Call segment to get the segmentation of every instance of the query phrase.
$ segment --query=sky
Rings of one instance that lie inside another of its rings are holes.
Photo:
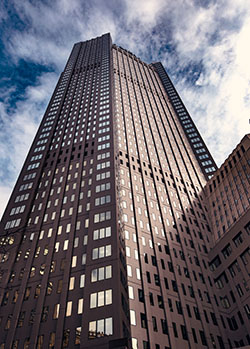
[[[84,41],[110,32],[114,43],[130,51],[147,63],[161,61],[177,89],[215,160],[219,167],[249,130],[250,106],[250,0],[88,0],[21,0],[3,0],[0,4],[0,143],[0,217],[3,212],[46,108],[57,81],[75,42]]]

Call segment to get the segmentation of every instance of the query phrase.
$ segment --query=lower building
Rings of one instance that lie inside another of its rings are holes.
[[[217,289],[217,293],[219,304],[224,308],[222,312],[227,321],[223,325],[227,336],[230,347],[242,347],[245,345],[250,345],[249,322],[250,316],[250,246],[249,242],[250,228],[250,205],[249,184],[250,172],[249,174],[250,154],[250,136],[246,135],[217,171],[207,184],[205,189],[207,192],[206,196],[209,203],[210,222],[213,229],[213,248],[209,251],[210,268],[213,272],[213,281]],[[233,336],[231,331],[234,331]]]

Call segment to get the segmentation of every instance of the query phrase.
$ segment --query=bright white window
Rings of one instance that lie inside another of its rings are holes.
[[[136,314],[134,310],[130,310],[130,321],[131,325],[137,326],[136,325]]]

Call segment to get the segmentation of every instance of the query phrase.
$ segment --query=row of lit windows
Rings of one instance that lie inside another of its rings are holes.
[[[100,150],[104,150],[110,148],[110,143],[104,143],[100,145],[98,145],[97,150],[99,151]]]
[[[107,153],[98,154],[97,156],[97,160],[100,160],[110,157],[110,152],[105,152]]]
[[[90,294],[90,309],[96,308],[97,307],[101,307],[107,305],[111,305],[112,303],[112,289],[109,289],[107,290],[95,292]]]
[[[21,205],[23,206],[19,206],[11,209],[10,215],[19,214],[19,213],[23,213],[25,209],[25,205]]]
[[[182,122],[182,123],[186,129],[192,126],[191,119],[190,121],[189,116],[182,116],[181,115],[185,115],[186,113],[181,105],[181,102],[178,96],[174,90],[169,83],[167,89],[170,96],[176,96],[173,98],[171,97],[171,100],[175,103],[173,103],[176,107],[178,111],[178,116],[179,114],[181,116],[180,118],[181,120],[185,120],[185,119],[187,120]],[[192,143],[197,142],[201,139],[197,138],[194,138],[196,139],[191,139],[191,141]],[[209,168],[211,169],[205,170],[208,173],[215,171],[215,168]],[[197,136],[197,133],[192,133],[194,134],[189,134],[190,139],[191,138]],[[195,129],[194,128],[186,130],[186,132],[196,131],[195,130]],[[198,143],[193,146],[198,147],[202,146],[202,143]],[[202,163],[203,167],[204,166],[211,164],[212,163],[211,161],[208,163]],[[200,159],[207,158],[208,158],[208,155],[206,154],[207,155]],[[171,93],[172,92],[169,93],[170,90],[174,91]],[[183,112],[180,112],[180,110],[183,110]],[[204,147],[202,150],[205,151]],[[178,107],[177,105],[178,103]]]
[[[19,218],[14,220],[8,221],[6,222],[4,230],[5,228],[5,230],[8,229],[13,229],[11,228],[17,227],[19,226],[21,222],[21,218]]]
[[[96,186],[95,191],[97,193],[108,190],[112,187],[111,186],[110,182],[102,184]]]
[[[99,133],[100,134],[105,133],[110,131],[110,127],[106,127],[108,128],[99,129],[98,134]],[[101,127],[99,124],[99,128]]]
[[[112,278],[112,266],[110,265],[107,266],[98,268],[91,271],[91,282],[95,282],[104,280]]]
[[[41,322],[46,322],[48,318],[49,314],[49,306],[44,306],[42,311],[41,318]],[[23,326],[25,319],[26,313],[27,312],[24,311],[20,312],[18,320],[17,325],[19,328]],[[68,317],[72,315],[73,305],[73,301],[69,301],[67,302],[66,311],[66,317]],[[57,319],[59,318],[60,308],[60,304],[55,304],[54,307],[52,317],[53,319]],[[83,312],[83,298],[79,298],[77,304],[77,314],[82,314]],[[29,320],[29,324],[33,324],[34,322],[35,316],[36,314],[34,308],[30,313]],[[7,321],[5,327],[5,329],[10,329],[10,327],[12,315],[8,315]]]
[[[102,142],[109,139],[111,137],[109,135],[102,137],[98,138],[98,142]],[[58,139],[53,138],[52,143],[55,143],[55,147],[57,148],[57,145],[60,139],[60,137],[56,138]],[[78,132],[78,130],[75,134],[75,138],[72,140],[75,144],[77,142]],[[90,127],[88,127],[87,132],[87,134],[86,139],[90,139],[90,134],[89,136],[90,131]],[[103,130],[99,130],[99,133],[103,133],[109,131],[109,129],[105,129]],[[107,145],[102,145],[102,146],[98,148],[102,149],[106,149],[104,148],[107,147]],[[71,143],[70,139],[67,143],[67,146],[68,145],[72,144]],[[93,133],[91,138],[93,139],[95,136],[95,134]],[[83,137],[80,137],[79,142],[83,140]],[[66,142],[63,142],[62,145],[63,147],[66,143]],[[64,135],[64,140],[66,139],[67,135]],[[69,134],[68,137],[71,138],[71,134]],[[95,126],[92,130],[93,131],[95,130]],[[83,130],[82,129],[81,134],[83,134]],[[60,130],[59,135],[61,132]],[[68,130],[64,131],[67,132],[67,131]],[[56,133],[55,134],[56,136]]]
[[[113,254],[112,253],[111,245],[105,245],[103,246],[102,246],[95,248],[92,249],[92,260],[100,259],[101,258],[109,257]]]
[[[37,163],[32,164],[27,167],[27,171],[28,170],[34,169],[39,167],[40,163],[41,162],[37,162]]]
[[[107,227],[106,227],[94,230],[93,233],[93,240],[96,240],[106,238],[111,236],[111,227],[109,226]]]
[[[110,317],[108,318],[96,320],[89,322],[89,331],[88,335],[89,339],[99,338],[101,337],[108,336],[113,334],[113,324],[112,317]]]
[[[106,196],[99,197],[95,199],[95,206],[97,206],[109,203],[111,202],[111,197],[110,195],[106,195]]]
[[[25,175],[23,179],[24,181],[35,178],[36,176],[36,172],[32,173]]]
[[[48,133],[40,134],[39,139],[48,137],[49,135],[49,131]]]
[[[20,186],[19,191],[22,191],[27,190],[32,188],[33,184],[33,182],[29,182],[31,183],[27,183]]]
[[[15,202],[15,203],[23,201],[28,200],[29,196],[29,194],[22,194],[24,195],[20,195],[16,197]]]
[[[45,140],[41,140],[37,141],[37,145],[39,145],[47,143],[48,139],[43,139]]]

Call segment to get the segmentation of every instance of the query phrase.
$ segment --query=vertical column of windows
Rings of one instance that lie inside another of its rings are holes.
[[[116,88],[116,101],[119,102],[120,101],[119,92],[118,90],[117,92],[117,86]],[[130,249],[127,248],[127,257],[131,257],[131,253]],[[184,274],[184,275],[188,275],[188,274],[185,270],[189,270],[188,269],[184,267]],[[133,99],[132,92],[130,91],[129,93],[131,97],[131,101]],[[121,126],[120,126],[123,123],[118,123],[120,124],[118,127],[118,131],[121,129]],[[175,208],[174,211],[176,212],[177,218],[181,216],[180,214],[178,217],[178,211],[177,213]],[[134,113],[133,103],[134,102],[131,102],[133,111]],[[157,147],[159,147],[159,145],[157,141],[156,142]],[[129,75],[127,71],[126,73],[127,77]],[[119,66],[119,70],[121,73],[121,69]],[[118,102],[116,108],[116,110],[118,106],[119,107]],[[122,139],[121,136],[120,137],[119,142]],[[178,268],[178,273],[181,272]],[[131,273],[130,269],[129,271],[129,275]],[[118,136],[119,134],[120,136],[121,132],[120,133],[118,132]],[[136,114],[134,118],[135,120],[136,118]],[[115,69],[118,68],[116,65]],[[147,135],[147,139],[149,138]],[[172,165],[171,163],[171,167],[173,167]],[[128,206],[124,206],[125,208]],[[155,132],[156,128],[154,131]],[[174,161],[176,161],[175,159]],[[153,215],[152,217],[154,217]],[[124,72],[123,73],[124,75]],[[138,139],[138,136],[137,137]],[[180,208],[181,210],[181,207]],[[190,288],[191,290],[191,287]]]
[[[131,258],[132,257],[131,252],[133,251],[135,258],[135,259],[132,264],[133,265],[128,264],[128,275],[131,278],[129,282],[131,286],[130,289],[130,293],[132,292],[133,288],[137,286],[135,285],[140,282],[141,278],[141,275],[140,268],[136,268],[136,267],[138,263],[138,258],[139,256],[136,248],[135,250],[133,244],[129,244],[126,248],[126,253],[128,258],[128,262],[129,264],[129,258]],[[133,96],[132,94],[132,90],[129,90],[129,88],[124,82],[124,85],[120,76],[121,84],[121,86],[122,96],[125,103],[127,99],[127,109],[125,104],[124,110],[125,112],[126,110],[126,120],[124,117],[124,124],[126,124],[127,140],[127,141],[133,137],[129,138],[129,136],[134,129],[131,112],[130,105],[130,99],[132,100]],[[131,207],[132,212],[132,217],[131,223],[132,221],[132,226],[134,225],[138,231],[142,231],[147,228],[143,226],[144,221],[140,220],[140,226],[137,226],[136,222],[140,216],[139,217],[139,214],[137,219],[134,217],[138,214],[135,211],[135,207],[133,208],[135,204],[135,202],[133,206],[132,204],[127,206],[125,201],[122,203],[126,205],[122,206],[125,208],[127,207]],[[124,219],[125,225],[126,226],[128,230],[125,236],[129,239],[130,222],[131,221],[126,218],[130,216],[131,216],[131,214],[126,214],[130,212],[128,210],[124,210],[124,212],[126,212]],[[124,171],[124,175],[126,173],[130,176],[131,183],[132,185],[131,188],[131,198],[136,196],[134,192],[133,194],[133,188],[138,191],[138,186],[134,180],[133,181],[136,184],[132,184],[132,179],[133,178],[132,174],[128,172],[128,173]],[[132,310],[133,308],[133,304],[131,304],[132,309],[130,314],[131,316],[131,320],[132,324],[136,324],[136,315],[134,310]],[[134,133],[134,135],[133,140],[136,145],[137,140]],[[143,312],[140,314],[145,316],[145,310],[144,308],[141,311]],[[137,241],[136,237],[135,233],[133,238],[135,242]],[[122,73],[128,75],[128,70]],[[123,70],[122,69],[120,65],[119,67],[119,71]],[[123,177],[125,183],[125,179],[122,175],[121,177],[123,182]],[[137,144],[137,150],[135,146],[135,150],[137,153],[138,146]],[[128,191],[123,188],[122,192]],[[134,151],[130,149],[129,153],[132,152]],[[129,120],[129,116],[131,117],[131,121]],[[129,91],[128,93],[126,90],[127,88]],[[121,174],[123,174],[122,170],[121,168]],[[145,194],[141,196],[143,197],[147,194]],[[141,150],[142,152],[143,150],[143,146]],[[142,190],[142,193],[144,193],[144,190]],[[141,287],[141,283],[139,287],[140,289]],[[126,193],[125,196],[127,196]]]
[[[199,162],[204,169],[205,174],[210,174],[206,177],[210,178],[212,173],[216,170],[215,164],[207,150],[206,147],[190,117],[179,96],[161,64],[157,63],[152,65],[156,68],[164,87],[166,91],[182,124],[185,132],[191,143],[190,143],[192,148],[195,148],[195,153],[202,152],[206,152],[207,157],[211,159],[201,162],[199,157],[197,156]]]
[[[194,273],[195,281],[197,281],[195,274]],[[204,291],[204,294],[207,294],[207,291]],[[189,260],[191,258],[190,256]],[[198,220],[199,222],[199,219]],[[197,257],[196,256],[196,258],[197,258]],[[191,267],[191,266],[190,265],[190,267]],[[198,289],[198,291],[199,291],[199,290]],[[200,295],[200,292],[199,293]]]
[[[203,292],[205,293],[203,294],[208,295],[208,292],[206,291]],[[194,272],[195,281],[197,281],[195,274]],[[200,292],[198,292],[200,297],[201,298]],[[201,224],[204,229],[202,222]],[[198,217],[198,222],[200,220]],[[204,250],[205,252],[207,251],[205,250]],[[204,248],[206,247],[205,245]],[[199,289],[198,291],[200,291]],[[210,304],[210,301],[209,302]]]
[[[153,210],[154,204],[154,200],[157,199],[154,192],[154,197],[152,198],[150,192],[147,188],[144,188],[145,197],[147,203],[150,203],[150,205],[147,204],[147,209],[149,216],[149,233],[151,233],[151,239],[148,240],[149,246],[151,250],[151,256],[153,265],[156,267],[156,273],[154,273],[154,281],[156,286],[161,286],[159,275],[159,271],[158,266],[156,262],[155,255],[156,251],[154,250],[155,246],[154,238],[152,233],[154,229],[153,228],[153,224],[157,229],[154,230],[158,233],[158,222],[156,222],[156,218],[159,214],[159,212]],[[138,93],[136,88],[136,98],[138,102],[140,94],[142,102],[145,107],[147,113],[148,114],[143,115],[140,111],[144,109],[140,107],[138,113],[140,117],[143,122],[143,136],[146,140],[144,149],[145,148],[146,152],[151,152],[151,149],[154,149],[154,153],[157,154],[153,138],[153,134],[157,135],[156,129],[153,126],[153,130],[149,132],[150,128],[146,129],[147,125],[147,120],[146,115],[151,119],[154,116],[150,113],[149,102],[147,96],[144,89],[138,88]],[[154,165],[159,166],[157,156],[154,160],[154,154],[149,155],[151,167]],[[159,215],[159,230],[163,230],[162,225],[163,221]],[[139,79],[137,74],[139,73],[139,68],[136,73],[136,68],[140,65],[136,63],[136,67],[134,73],[138,80]],[[142,245],[145,246],[147,245],[145,237],[143,237],[142,241]],[[150,284],[151,280],[150,273],[148,271],[147,280]],[[163,303],[158,303],[160,308],[164,309]],[[163,298],[159,294],[157,297],[158,301]],[[131,61],[130,69],[134,68],[133,64]],[[152,182],[153,190],[155,192],[155,186]],[[164,319],[158,320],[162,322],[167,322]],[[148,263],[148,259],[146,257],[145,262]],[[165,317],[164,311],[161,317]],[[142,78],[143,87],[145,84]],[[142,181],[147,184],[147,180]],[[156,203],[157,209],[159,211],[158,205]],[[152,137],[150,141],[151,133],[152,132]],[[163,333],[167,334],[164,329]],[[142,150],[140,154],[141,157]],[[152,251],[154,255],[152,256]]]

